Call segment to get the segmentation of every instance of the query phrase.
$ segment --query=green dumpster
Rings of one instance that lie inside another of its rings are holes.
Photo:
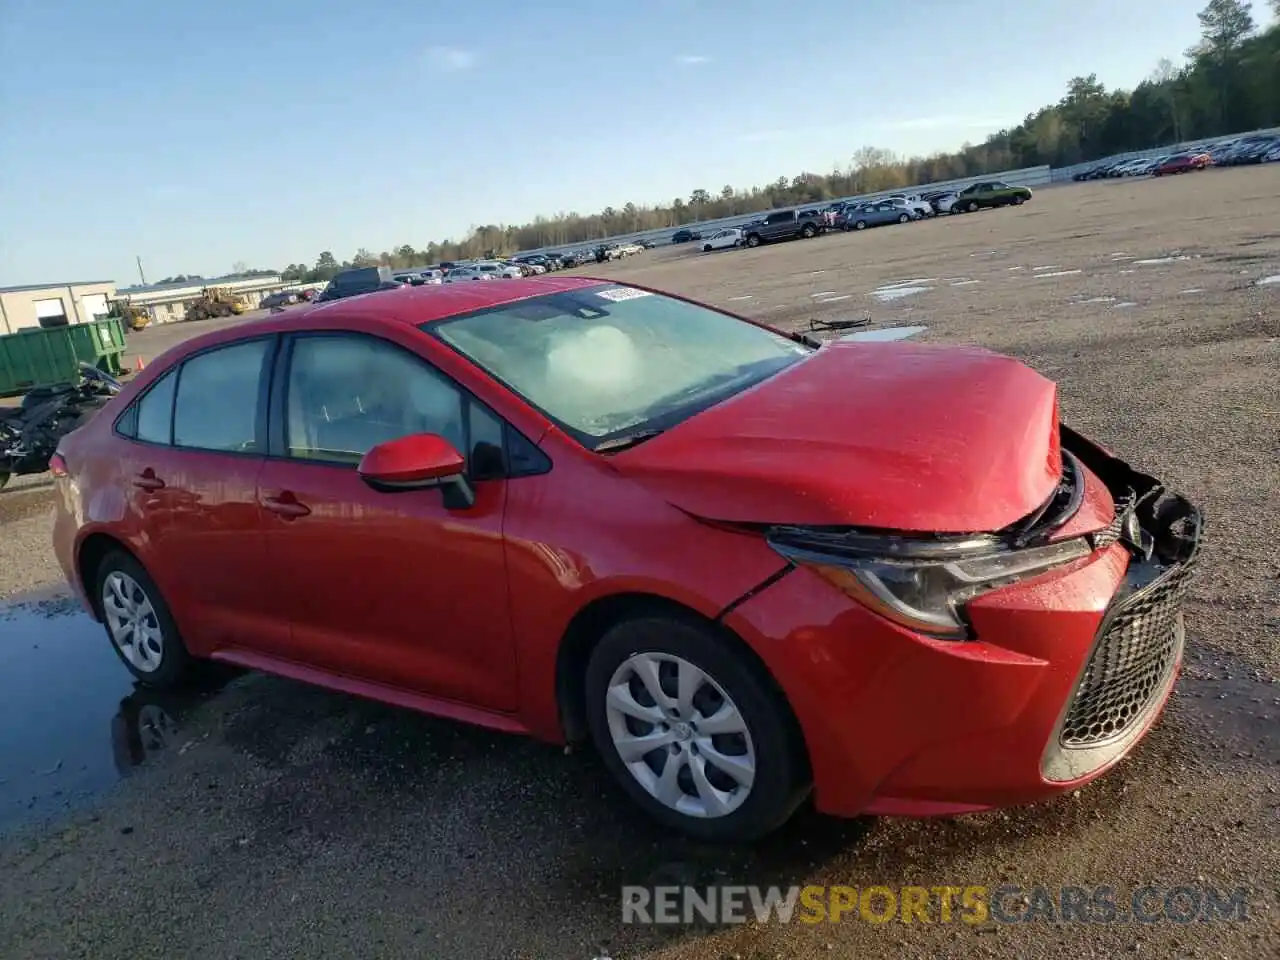
[[[0,337],[0,397],[20,395],[34,387],[77,381],[79,374],[79,363],[84,362],[114,375],[123,373],[124,329],[120,318],[105,318],[87,323],[45,328],[35,328]]]

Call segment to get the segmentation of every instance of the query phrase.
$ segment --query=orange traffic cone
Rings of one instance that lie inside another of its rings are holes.
[[[143,357],[139,356],[135,358],[134,371],[135,373],[143,371],[145,364]]]

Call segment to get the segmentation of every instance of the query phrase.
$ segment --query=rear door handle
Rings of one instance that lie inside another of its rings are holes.
[[[299,502],[291,495],[287,494],[278,497],[267,497],[262,500],[264,508],[288,520],[304,517],[311,513],[310,508]]]
[[[155,475],[154,471],[148,468],[136,477],[133,482],[134,485],[146,491],[157,491],[165,488],[166,485],[164,481]]]

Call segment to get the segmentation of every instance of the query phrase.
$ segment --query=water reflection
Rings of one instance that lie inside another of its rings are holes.
[[[172,695],[137,688],[111,648],[102,627],[86,616],[73,598],[45,591],[0,604],[0,832],[67,811],[86,801],[173,743],[184,715],[227,683],[225,675]]]
[[[842,340],[857,342],[884,342],[908,339],[925,331],[928,327],[921,325],[914,326],[901,326],[855,332],[840,338]]]

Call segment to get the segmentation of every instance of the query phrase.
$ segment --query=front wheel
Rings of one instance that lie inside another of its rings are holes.
[[[863,220],[859,220],[854,223],[854,229],[860,231],[866,229],[867,223]]]
[[[11,476],[11,472],[7,469],[0,468],[0,490],[2,490],[7,484]]]
[[[813,238],[816,235],[817,231],[812,225],[807,225],[802,229],[801,234],[802,238],[807,239]]]
[[[760,237],[754,234],[747,237],[746,242],[746,246],[753,248],[759,246],[760,242]]]
[[[977,212],[979,208],[978,202],[974,201],[970,201],[967,206],[968,212],[973,213]]]
[[[904,213],[899,216],[898,221],[900,224],[904,224],[910,221],[911,217],[907,214]]]
[[[191,672],[192,660],[170,611],[159,589],[145,569],[133,556],[120,549],[106,555],[96,570],[94,601],[114,650],[129,671],[143,684],[159,688],[177,686]]]
[[[1020,195],[1015,195],[1011,201],[1013,205],[1021,205],[1026,199]]]
[[[712,251],[712,246],[709,244],[705,244],[703,247],[703,252],[708,253]]]
[[[627,794],[655,820],[703,841],[748,842],[772,832],[787,820],[808,792],[807,764],[786,702],[745,664],[742,656],[709,628],[684,618],[654,616],[620,623],[606,634],[591,656],[586,675],[587,715],[592,737],[605,763]]]

